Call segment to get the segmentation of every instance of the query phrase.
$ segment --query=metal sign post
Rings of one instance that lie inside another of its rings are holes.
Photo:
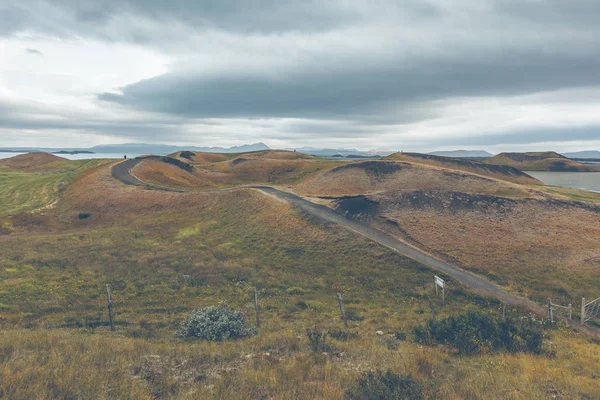
[[[438,276],[434,276],[434,281],[436,290],[436,294],[439,294],[438,287],[441,288],[442,294],[442,304],[446,303],[445,302],[445,281],[439,277]]]

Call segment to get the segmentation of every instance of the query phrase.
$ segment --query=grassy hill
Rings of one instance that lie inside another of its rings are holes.
[[[24,154],[9,158],[0,160],[0,166],[18,169],[34,169],[51,164],[59,163],[67,161],[67,159],[44,152],[38,152],[36,153],[32,153]]]
[[[449,279],[444,306],[432,287],[433,271],[344,229],[309,218],[284,202],[252,189],[218,192],[166,192],[125,185],[111,177],[110,164],[100,163],[55,172],[66,184],[58,193],[55,206],[40,213],[23,212],[10,216],[0,215],[0,224],[12,231],[0,237],[0,393],[7,398],[264,398],[341,399],[362,372],[376,369],[411,375],[422,388],[426,398],[473,399],[505,398],[544,399],[554,395],[565,398],[597,398],[599,394],[597,371],[600,365],[599,345],[576,330],[559,325],[545,330],[547,344],[542,354],[496,352],[489,349],[475,356],[459,356],[451,346],[428,346],[415,343],[414,328],[423,325],[434,315],[438,319],[472,310],[501,315],[502,305],[477,295]],[[221,160],[192,162],[192,172],[158,160],[146,160],[134,169],[136,176],[157,174],[162,183],[201,189],[205,173],[218,188],[242,182],[274,182],[309,192],[312,181],[316,192],[323,193],[339,178],[382,206],[373,216],[355,215],[378,225],[381,217],[398,220],[397,226],[427,245],[423,237],[463,234],[455,255],[445,239],[436,250],[461,259],[493,251],[495,257],[511,258],[512,247],[494,248],[502,235],[509,236],[531,222],[523,216],[544,209],[544,195],[525,185],[437,167],[384,161],[375,165],[282,156],[249,153]],[[253,318],[253,288],[258,287],[263,322],[257,336],[234,341],[218,342],[183,340],[173,334],[190,310],[224,301]],[[533,226],[511,242],[530,243],[536,229],[558,232],[542,245],[548,256],[592,257],[595,250],[587,247],[597,236],[594,210],[569,204],[554,206],[550,197],[548,207]],[[492,264],[486,274],[499,269],[498,279],[517,291],[520,279],[559,277],[557,270],[521,258],[524,265],[511,271]],[[565,272],[564,298],[575,296],[574,282],[584,282],[594,271],[577,267]],[[305,330],[332,331],[326,351],[313,351]],[[117,332],[110,332],[107,326],[105,284],[112,286]],[[350,319],[350,330],[343,327],[335,294],[342,293]],[[486,249],[478,247],[504,215],[505,223]],[[515,195],[501,199],[473,197],[478,192],[492,193],[510,189]],[[346,213],[343,196],[328,196],[332,206]],[[471,192],[470,197],[448,197],[453,188]],[[465,217],[465,225],[479,218],[474,230],[466,232],[459,222]],[[566,224],[569,218],[590,223],[579,228]],[[579,248],[569,237],[590,236]],[[508,317],[526,317],[522,310],[508,309]],[[533,297],[543,295],[541,284],[532,288]],[[6,192],[9,184],[0,180],[0,194]],[[420,175],[426,177],[427,187],[418,187]],[[471,248],[467,239],[482,236]],[[413,199],[419,191],[426,191],[422,200]],[[37,176],[52,181],[55,175]],[[44,197],[37,190],[31,196]]]
[[[58,199],[61,191],[65,189],[75,176],[84,171],[106,162],[101,160],[85,160],[71,161],[46,153],[33,153],[0,160],[0,218],[9,215],[16,215],[24,212],[37,210],[54,204]]]
[[[490,165],[508,166],[520,169],[526,171],[543,171],[566,172],[585,172],[600,171],[600,169],[567,158],[555,152],[533,152],[529,153],[501,153],[483,162]]]
[[[395,153],[385,158],[391,160],[403,161],[445,168],[452,170],[457,170],[488,177],[496,179],[504,180],[516,183],[533,185],[537,184],[541,184],[541,182],[514,167],[499,165],[492,165],[476,161],[457,158],[438,156],[429,154],[409,153]]]

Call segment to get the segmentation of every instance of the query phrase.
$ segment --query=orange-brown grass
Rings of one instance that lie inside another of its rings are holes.
[[[177,166],[160,161],[150,159],[139,164],[131,171],[135,176],[142,181],[162,186],[177,188],[190,188],[203,189],[214,188],[216,185],[212,182],[207,174],[195,169],[192,174]]]
[[[38,152],[34,153],[30,153],[21,155],[5,159],[0,160],[0,166],[18,169],[30,169],[40,167],[49,164],[63,161],[67,161],[67,159],[60,157],[54,155],[49,153],[43,152]]]
[[[241,153],[237,154],[237,157],[252,158],[264,158],[269,159],[288,160],[311,159],[317,158],[300,152],[293,151],[279,150],[264,150],[262,151],[257,151],[253,152]]]
[[[302,194],[312,196],[346,196],[373,193],[383,191],[440,190],[453,190],[471,193],[482,193],[515,197],[525,197],[529,195],[526,188],[514,184],[460,171],[455,171],[414,163],[386,161],[362,161],[335,167],[318,173],[306,179],[294,186],[294,190]]]
[[[528,175],[507,169],[502,169],[501,166],[489,165],[479,162],[454,158],[419,154],[415,153],[394,153],[385,158],[386,159],[435,166],[454,170],[463,171],[483,176],[525,185],[542,185],[542,182]]]
[[[422,347],[411,341],[411,328],[424,323],[434,311],[441,317],[477,308],[500,314],[500,304],[474,295],[450,280],[445,305],[441,306],[431,287],[432,271],[348,231],[307,218],[286,203],[250,189],[216,193],[178,193],[148,190],[114,181],[106,164],[80,174],[65,192],[55,208],[47,211],[48,226],[43,229],[35,226],[0,237],[0,393],[7,398],[108,398],[343,399],[344,393],[362,371],[381,368],[411,374],[423,385],[427,398],[542,399],[552,396],[596,398],[599,392],[597,371],[600,367],[598,347],[568,328],[549,332],[557,356],[488,354],[478,357],[456,357],[450,349]],[[179,323],[192,309],[225,301],[253,318],[252,288],[260,289],[262,323],[259,335],[242,340],[219,343],[180,340],[173,335]],[[336,295],[342,293],[347,309],[363,319],[351,321],[351,329],[360,332],[360,338],[344,342],[331,339],[333,354],[312,353],[307,342],[305,328],[342,329]],[[105,283],[112,286],[117,331],[113,334],[106,328]],[[390,335],[400,330],[410,335],[396,350]],[[85,219],[79,219],[80,212],[91,214]]]
[[[533,152],[529,153],[501,153],[485,161],[485,164],[509,166],[521,169],[527,171],[558,171],[587,172],[600,171],[600,168],[598,168],[569,159],[555,152]]]
[[[174,153],[168,156],[188,163],[197,164],[222,162],[236,158],[257,159],[289,160],[310,159],[314,159],[315,157],[298,152],[281,150],[265,150],[261,151],[258,151],[242,153],[216,153],[194,152],[189,152],[187,151]]]
[[[320,170],[331,166],[334,162],[326,160],[282,159],[260,158],[246,158],[241,156],[230,161],[219,163],[212,166],[209,170],[218,173],[223,174],[221,179],[226,182],[237,183],[257,183],[290,184],[296,182]]]
[[[579,304],[581,297],[597,297],[600,284],[600,277],[597,272],[600,267],[600,211],[592,206],[582,206],[575,203],[533,199],[513,200],[490,197],[466,197],[464,201],[457,200],[457,196],[442,192],[414,192],[401,195],[397,192],[388,192],[368,197],[378,204],[378,216],[383,218],[372,220],[380,227],[416,245],[489,277],[529,297],[542,301],[547,297],[551,297],[561,304]]]

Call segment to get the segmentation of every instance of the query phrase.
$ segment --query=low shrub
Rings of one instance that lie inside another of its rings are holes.
[[[364,320],[364,317],[358,314],[355,310],[351,309],[346,309],[346,316],[349,321],[360,321]]]
[[[331,329],[328,331],[328,335],[334,339],[342,341],[347,341],[352,339],[356,339],[360,337],[360,333],[356,332],[349,331],[337,329]]]
[[[350,400],[380,400],[384,399],[397,400],[419,400],[424,399],[422,387],[418,382],[416,382],[410,374],[402,375],[397,374],[389,370],[386,372],[377,371],[375,372],[371,371],[363,373],[358,379],[354,386],[345,392],[345,399]]]
[[[307,335],[310,346],[313,352],[325,352],[329,353],[332,351],[332,347],[327,341],[327,332],[321,331],[315,328],[316,329],[307,329]]]
[[[243,312],[234,309],[222,304],[217,306],[211,306],[198,310],[193,311],[182,323],[176,335],[183,338],[196,338],[214,341],[221,341],[242,338],[256,334],[257,330],[253,327],[246,326],[245,319]]]
[[[287,289],[286,288],[286,293],[290,295],[298,295],[305,294],[308,292],[304,289],[299,287],[291,287]]]
[[[425,326],[415,328],[415,335],[417,342],[429,345],[438,344],[446,344],[454,347],[462,354],[474,354],[503,350],[511,352],[529,352],[538,354],[542,352],[543,333],[540,326],[536,325],[530,321],[517,321],[510,319],[501,322],[487,314],[471,311],[466,314],[456,316],[452,316],[442,320],[429,320]]]

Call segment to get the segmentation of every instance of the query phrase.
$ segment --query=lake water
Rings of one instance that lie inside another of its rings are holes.
[[[566,187],[569,188],[580,189],[589,191],[600,192],[600,172],[535,172],[527,171],[526,173],[541,181],[546,185]]]
[[[124,154],[110,153],[101,153],[87,154],[55,154],[56,156],[66,158],[72,160],[97,159],[119,159],[123,158]],[[21,154],[25,154],[27,153],[0,152],[0,159],[8,158],[16,156]],[[142,154],[127,154],[128,158],[134,158]]]

